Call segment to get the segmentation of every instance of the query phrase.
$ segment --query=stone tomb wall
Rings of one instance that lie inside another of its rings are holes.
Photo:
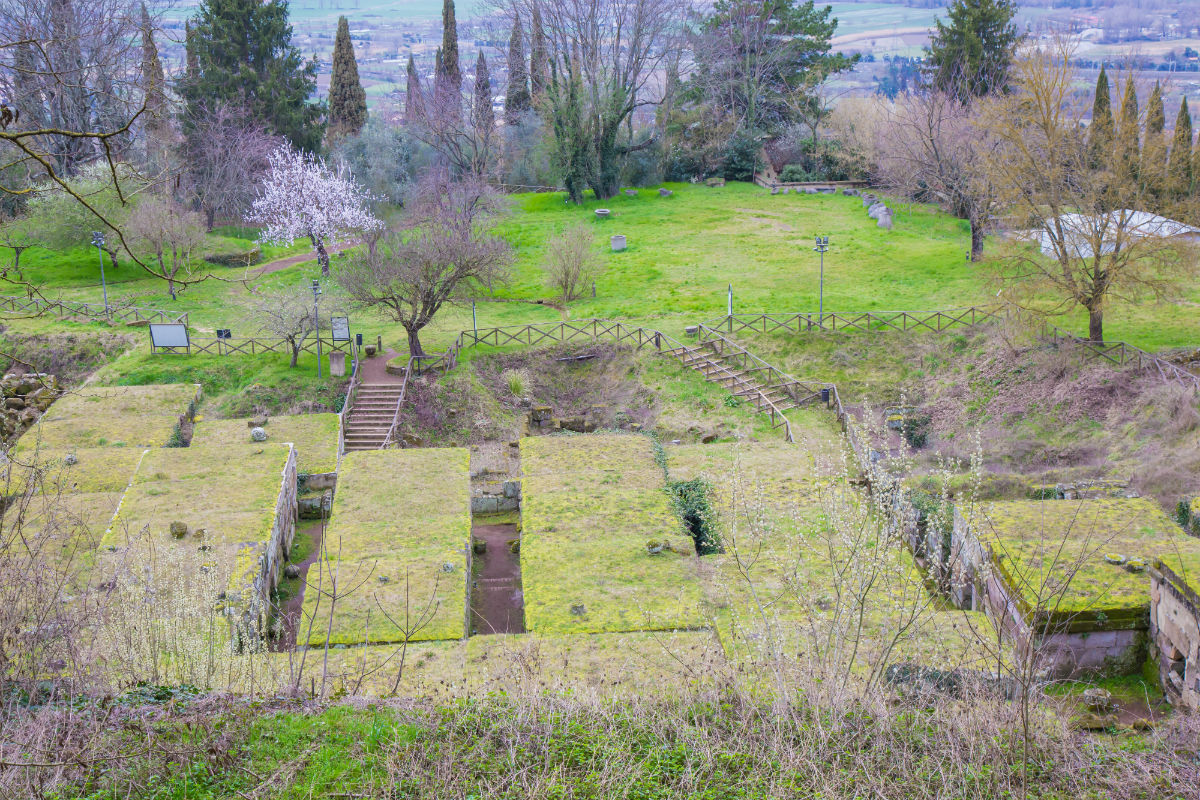
[[[1148,570],[1151,580],[1151,599],[1150,632],[1152,644],[1157,652],[1160,676],[1165,692],[1172,700],[1185,707],[1200,711],[1200,599],[1175,572],[1161,565]]]

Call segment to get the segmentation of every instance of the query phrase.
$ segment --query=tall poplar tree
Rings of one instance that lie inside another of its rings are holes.
[[[933,84],[939,89],[952,93],[964,102],[972,98],[1006,90],[1015,50],[1021,39],[1013,20],[1018,6],[1011,0],[955,0],[947,10],[948,22],[935,20],[936,28],[926,49],[927,69]]]
[[[549,84],[549,56],[546,38],[541,15],[538,4],[536,0],[532,4],[531,18],[530,49],[530,89],[532,102],[535,104],[540,100]]]
[[[1117,172],[1116,186],[1123,187],[1123,193],[1128,194],[1128,189],[1137,184],[1140,152],[1139,107],[1132,72],[1127,77],[1119,117],[1117,124],[1115,141],[1116,155],[1114,167]],[[1117,202],[1122,205],[1127,201],[1122,197],[1117,197]]]
[[[311,152],[319,151],[323,135],[323,104],[309,101],[316,87],[316,60],[305,61],[300,52],[292,43],[292,28],[288,21],[288,6],[285,0],[202,0],[191,25],[191,53],[195,59],[195,70],[182,79],[179,89],[186,104],[185,126],[192,126],[218,106],[234,105],[243,108],[251,121],[258,122],[269,131],[285,138],[297,148]]]
[[[1092,167],[1098,167],[1108,161],[1113,144],[1114,130],[1114,120],[1112,112],[1110,88],[1106,71],[1102,65],[1096,84],[1091,122],[1088,138],[1088,150]]]
[[[366,96],[359,77],[353,43],[350,37],[347,18],[342,15],[339,19],[333,52],[329,96],[329,132],[331,136],[354,135],[361,131],[367,120]]]
[[[1163,211],[1166,197],[1167,165],[1167,146],[1165,138],[1165,114],[1161,86],[1156,83],[1148,102],[1145,123],[1144,143],[1142,148],[1139,171],[1146,198],[1152,210],[1158,213]]]
[[[520,116],[531,107],[531,98],[528,83],[528,74],[525,61],[523,34],[519,15],[515,15],[507,54],[508,81],[505,100],[505,117],[507,124],[514,124]]]
[[[481,48],[478,56],[474,89],[473,120],[476,129],[490,136],[491,132],[495,125],[495,118],[492,106],[490,80],[485,56]]]
[[[1175,122],[1173,139],[1168,164],[1168,193],[1173,201],[1178,202],[1188,197],[1191,192],[1193,182],[1192,155],[1192,138],[1193,132],[1191,119],[1186,97],[1183,97]]]

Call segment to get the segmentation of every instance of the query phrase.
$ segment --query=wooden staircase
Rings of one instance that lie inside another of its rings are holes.
[[[397,407],[404,390],[403,384],[363,384],[359,386],[352,406],[346,418],[344,432],[345,451],[381,449],[387,442],[387,438],[396,414]]]

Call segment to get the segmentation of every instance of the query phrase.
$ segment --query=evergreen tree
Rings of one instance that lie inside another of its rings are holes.
[[[170,131],[167,115],[168,109],[165,87],[165,76],[153,36],[153,27],[146,5],[141,3],[141,81],[146,112],[145,138],[146,142],[146,157],[152,169],[158,171],[166,166],[166,149]]]
[[[308,102],[316,87],[316,60],[306,62],[293,44],[286,0],[202,0],[191,26],[191,55],[195,61],[195,70],[184,77],[179,88],[187,107],[186,124],[192,125],[216,106],[235,105],[244,108],[250,120],[260,123],[269,131],[285,138],[296,147],[311,152],[319,150],[323,133],[323,104]]]
[[[1148,102],[1145,124],[1144,144],[1142,149],[1139,173],[1150,209],[1158,214],[1163,211],[1166,194],[1166,185],[1167,147],[1165,137],[1165,112],[1160,85],[1156,84]]]
[[[462,86],[462,79],[459,61],[458,42],[454,0],[444,0],[442,17],[443,21],[443,40],[441,50],[441,64],[439,72],[442,78],[444,90],[453,97],[461,96]]]
[[[955,0],[948,10],[948,24],[935,19],[936,29],[926,50],[928,70],[932,83],[941,90],[951,92],[964,101],[1006,89],[1014,54],[1021,37],[1012,21],[1018,8],[1012,0]]]
[[[495,125],[495,118],[492,106],[490,80],[485,56],[481,48],[478,57],[474,90],[473,121],[476,130],[482,132],[484,136],[489,136]]]
[[[414,58],[410,52],[406,73],[405,121],[409,124],[415,123],[423,114],[423,99],[419,75],[416,70]]]
[[[1088,143],[1091,162],[1094,168],[1106,163],[1110,156],[1113,143],[1114,129],[1109,82],[1106,71],[1102,66],[1096,85]]]
[[[531,99],[525,62],[523,36],[519,15],[516,14],[510,38],[507,63],[508,69],[508,82],[505,101],[505,119],[508,124],[514,124],[521,114],[531,108]]]
[[[329,96],[329,133],[333,136],[354,135],[361,131],[367,120],[367,109],[365,92],[359,78],[353,43],[350,37],[347,18],[342,15],[339,19],[333,52]]]
[[[1191,191],[1193,181],[1192,156],[1192,124],[1186,98],[1181,99],[1180,108],[1175,122],[1174,133],[1168,164],[1168,194],[1173,201],[1178,202],[1187,198]]]
[[[1116,133],[1115,169],[1118,173],[1116,185],[1124,187],[1132,187],[1137,182],[1140,153],[1139,109],[1135,86],[1131,73],[1127,78]],[[1117,202],[1123,204],[1124,198],[1117,198]]]
[[[185,20],[185,82],[190,81],[195,79],[199,72],[199,67],[196,55],[194,40],[194,33],[192,28],[190,19]]]
[[[539,7],[537,2],[533,2],[531,15],[530,76],[530,86],[532,103],[536,104],[542,97],[549,83],[548,69],[549,55]]]

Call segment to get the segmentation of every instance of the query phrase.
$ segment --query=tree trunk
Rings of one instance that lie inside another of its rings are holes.
[[[215,226],[215,209],[205,209],[206,227],[206,231],[210,233],[212,232]]]
[[[410,356],[425,356],[426,354],[420,342],[419,335],[420,327],[414,327],[404,326],[407,334]]]
[[[1089,308],[1089,337],[1090,341],[1100,344],[1104,342],[1103,333],[1103,311],[1100,307]]]
[[[971,221],[971,262],[977,262],[982,258],[984,246],[984,231],[983,226]]]
[[[290,367],[296,367],[298,363],[298,357],[300,350],[299,343],[293,339],[288,339],[291,351]]]
[[[330,257],[324,246],[323,238],[319,237],[313,237],[313,243],[318,256],[317,260],[321,268],[321,273],[324,278],[330,276]]]

